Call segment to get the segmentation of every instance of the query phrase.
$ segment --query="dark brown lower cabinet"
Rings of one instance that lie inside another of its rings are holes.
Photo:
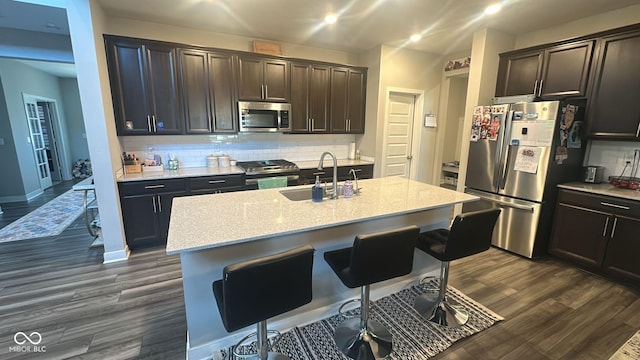
[[[147,247],[166,244],[168,232],[172,201],[175,197],[187,195],[186,179],[168,179],[166,180],[156,180],[119,183],[119,188],[121,199],[121,208],[127,244],[131,250]]]
[[[554,223],[554,227],[549,249],[550,253],[573,262],[595,272],[604,274],[640,285],[640,262],[637,258],[640,254],[640,202],[576,191],[561,189],[559,193]]]
[[[607,251],[603,266],[605,272],[617,276],[633,279],[636,283],[640,283],[640,219],[629,218],[622,216],[615,216],[611,236],[608,244]]]
[[[368,179],[373,178],[373,164],[367,164],[365,165],[339,166],[337,175],[338,181],[343,181],[352,179],[352,175],[349,173],[352,168],[356,173],[357,179]],[[333,167],[327,166],[321,171],[314,168],[310,169],[300,169],[300,175],[299,184],[304,185],[313,184],[315,181],[315,174],[322,172],[319,179],[323,182],[332,182],[333,174]]]
[[[245,174],[232,174],[224,175],[157,180],[123,182],[119,184],[121,208],[127,245],[132,250],[154,246],[165,246],[167,239],[173,198],[182,196],[206,194],[245,190]]]

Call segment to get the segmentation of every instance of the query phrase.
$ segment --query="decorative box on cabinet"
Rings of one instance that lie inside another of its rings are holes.
[[[169,45],[157,42],[111,36],[105,35],[107,58],[117,130],[119,135],[170,134],[180,134],[182,130],[182,121],[178,88],[178,80],[175,48]]]
[[[637,258],[640,251],[640,202],[564,189],[560,189],[556,211],[552,236],[549,249],[550,253],[581,265],[593,271],[610,275],[618,278],[632,281],[636,284],[640,284],[640,263]]]

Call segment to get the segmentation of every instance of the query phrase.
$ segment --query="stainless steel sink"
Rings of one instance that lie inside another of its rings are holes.
[[[305,188],[299,189],[295,188],[293,189],[280,190],[279,192],[288,199],[292,201],[298,201],[311,200],[312,194],[311,188]],[[342,196],[342,187],[340,184],[338,187],[338,194]],[[327,201],[329,195],[325,193],[323,195],[323,199]]]

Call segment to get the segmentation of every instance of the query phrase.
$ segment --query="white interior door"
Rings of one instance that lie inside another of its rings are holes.
[[[410,173],[412,156],[411,152],[412,146],[413,121],[414,117],[416,99],[413,94],[390,93],[388,101],[386,119],[385,144],[383,156],[383,176],[402,176],[410,179]]]
[[[30,136],[37,168],[37,172],[41,188],[45,189],[52,186],[52,181],[48,161],[44,136],[39,116],[38,117],[37,103],[35,100],[25,96],[24,101],[28,125],[29,125]]]

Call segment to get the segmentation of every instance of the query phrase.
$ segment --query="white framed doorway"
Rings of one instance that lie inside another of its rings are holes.
[[[422,90],[395,88],[390,87],[386,89],[385,104],[381,173],[382,177],[393,176],[401,176],[409,179],[416,180],[420,161],[420,138],[421,119],[423,115],[424,94]]]
[[[34,159],[36,166],[35,170],[42,190],[52,186],[53,182],[71,179],[70,171],[63,171],[63,169],[70,169],[68,150],[65,141],[64,133],[62,130],[58,110],[57,100],[34,95],[23,93],[23,99],[33,152]]]

